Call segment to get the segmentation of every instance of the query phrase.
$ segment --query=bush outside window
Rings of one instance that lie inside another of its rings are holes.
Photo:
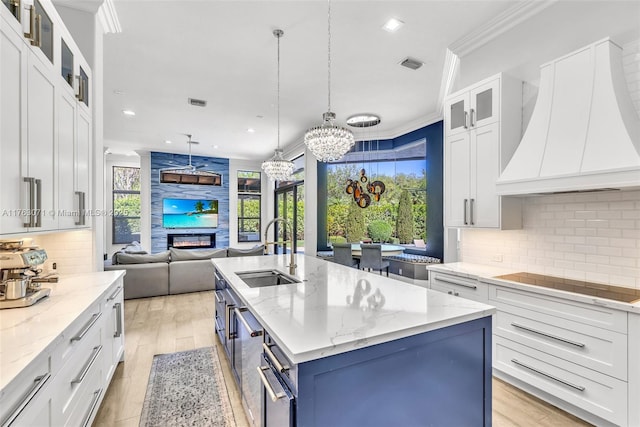
[[[260,172],[250,171],[238,171],[238,204],[237,208],[238,226],[238,242],[260,242],[261,218],[261,176]]]
[[[132,167],[128,167],[114,166],[112,171],[113,183],[112,193],[113,199],[112,234],[112,240],[113,244],[129,243],[133,241],[140,241],[140,209],[141,204],[140,193],[140,168]]]

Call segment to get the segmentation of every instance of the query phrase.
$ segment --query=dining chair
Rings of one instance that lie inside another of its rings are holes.
[[[367,268],[369,271],[374,270],[379,270],[382,275],[382,269],[386,269],[386,275],[389,276],[389,267],[390,263],[382,258],[382,248],[380,244],[360,244],[361,250],[361,256],[359,266],[359,268],[363,269]]]
[[[352,257],[352,248],[351,243],[333,243],[333,247],[334,257],[333,261],[340,264],[352,267],[358,267],[358,260]]]

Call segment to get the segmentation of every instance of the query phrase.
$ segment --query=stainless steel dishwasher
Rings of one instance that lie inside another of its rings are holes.
[[[278,347],[269,336],[265,333],[265,342],[263,346],[264,353],[261,358],[261,363],[257,368],[257,372],[262,382],[263,396],[263,417],[264,427],[295,427],[295,410],[296,404],[294,392],[294,383],[290,376],[292,373],[294,378],[297,370],[296,366],[289,363],[280,352]]]
[[[252,425],[258,427],[262,427],[261,397],[262,389],[259,375],[255,367],[260,365],[263,339],[263,328],[246,307],[237,307],[233,310],[234,326],[236,333],[233,355],[233,368],[240,386],[242,397],[242,402],[248,415],[249,421]]]

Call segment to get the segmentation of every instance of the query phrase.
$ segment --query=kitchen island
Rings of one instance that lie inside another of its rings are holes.
[[[289,257],[283,256],[212,259],[216,270],[216,325],[238,379],[244,401],[255,398],[254,378],[246,374],[256,372],[266,386],[260,394],[261,407],[248,416],[257,425],[276,425],[271,416],[276,409],[271,405],[290,394],[288,424],[302,426],[345,425],[491,425],[491,319],[494,307],[462,299],[377,275],[307,256],[297,256],[295,277],[300,283],[250,287],[241,276],[243,272],[271,270],[288,273]],[[243,348],[243,324],[264,343],[257,359]],[[279,375],[278,382],[289,387],[282,393],[273,393],[273,378],[269,365]],[[246,321],[243,311],[250,313],[251,321]],[[238,357],[235,348],[245,351]],[[259,366],[250,366],[256,359]]]

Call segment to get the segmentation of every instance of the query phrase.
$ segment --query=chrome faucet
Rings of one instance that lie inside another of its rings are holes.
[[[268,223],[265,229],[264,237],[265,243],[264,242],[265,248],[265,255],[268,254],[268,245],[274,244],[274,253],[275,251],[275,244],[291,244],[291,255],[289,267],[289,274],[295,275],[297,266],[295,263],[295,255],[294,250],[293,239],[282,241],[278,241],[268,242],[268,231],[270,226],[275,223],[280,222],[284,224],[284,230],[285,236],[288,228],[291,232],[291,235],[294,236],[294,231],[289,221],[283,218],[277,217],[279,218],[275,218]]]

